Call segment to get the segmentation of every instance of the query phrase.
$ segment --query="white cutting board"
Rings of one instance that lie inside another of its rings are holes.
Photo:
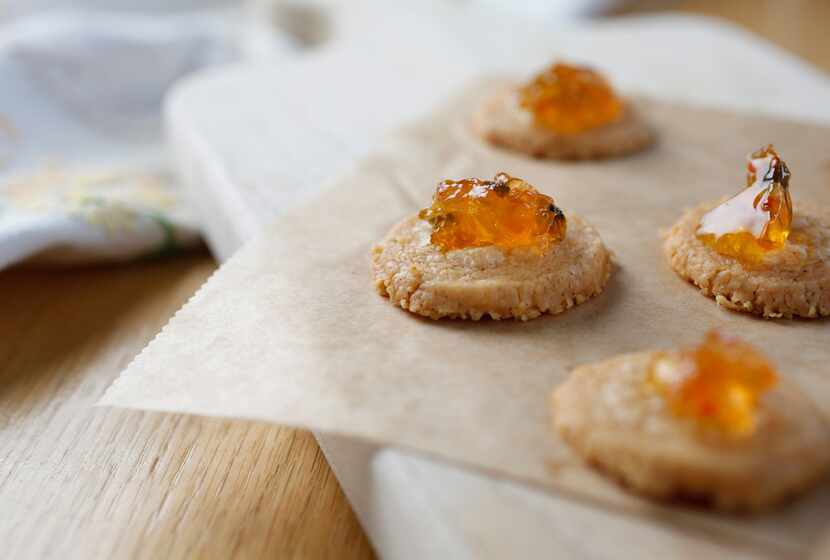
[[[830,78],[762,40],[726,24],[709,19],[669,16],[618,20],[563,29],[519,19],[488,19],[467,13],[463,7],[426,3],[384,10],[378,19],[379,2],[365,1],[329,13],[329,43],[301,58],[241,65],[196,76],[177,87],[167,105],[168,129],[177,167],[202,218],[210,246],[222,262],[290,204],[320,189],[327,181],[382,141],[384,129],[422,114],[474,75],[495,71],[525,74],[559,57],[597,65],[624,91],[744,110],[752,110],[830,123]],[[739,542],[723,542],[712,535],[684,533],[536,491],[511,482],[499,481],[393,449],[381,449],[346,439],[318,434],[318,439],[379,554],[389,558],[491,558],[548,555],[571,558],[617,558],[630,555],[649,558],[723,556],[734,558],[791,556],[796,552],[782,548],[753,549]],[[819,549],[830,555],[830,543],[818,544]],[[758,138],[758,145],[775,139]]]

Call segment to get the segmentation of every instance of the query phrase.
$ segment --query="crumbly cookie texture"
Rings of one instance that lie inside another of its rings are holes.
[[[543,313],[560,313],[600,293],[608,281],[612,266],[609,253],[595,229],[578,217],[569,215],[567,233],[564,239],[552,245],[545,253],[539,254],[528,249],[503,250],[493,246],[455,250],[444,252],[430,243],[431,225],[415,217],[408,218],[394,227],[383,241],[372,249],[374,283],[381,294],[389,298],[392,303],[414,313],[432,318],[466,318],[477,320],[488,314],[492,319],[515,318],[526,320],[537,317]]]
[[[686,212],[665,235],[664,250],[673,269],[683,278],[699,287],[703,294],[714,298],[720,306],[733,310],[757,314],[767,318],[792,317],[816,318],[830,315],[830,215],[811,215],[796,211],[789,240],[782,249],[772,251],[758,264],[744,264],[736,259],[721,255],[697,238],[696,231],[701,218],[713,205],[707,204]]]
[[[568,444],[582,457],[635,491],[657,499],[688,498],[704,501],[721,510],[757,511],[771,507],[816,483],[826,474],[830,465],[830,434],[826,421],[803,394],[785,379],[763,396],[758,411],[756,432],[737,441],[716,433],[701,432],[692,422],[674,416],[661,396],[646,383],[648,368],[656,353],[647,352],[621,356],[575,369],[568,380],[553,392],[551,402],[554,427]]]
[[[650,127],[645,123],[631,104],[625,104],[623,117],[616,122],[583,132],[572,134],[558,134],[535,124],[531,114],[520,107],[515,87],[500,92],[485,101],[474,114],[471,123],[474,132],[491,144],[523,153],[536,158],[571,160],[598,159],[623,156],[643,150],[653,144],[655,137]]]

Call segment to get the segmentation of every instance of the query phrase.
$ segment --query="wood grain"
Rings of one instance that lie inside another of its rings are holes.
[[[0,541],[4,558],[82,557],[87,558],[260,558],[369,558],[373,553],[313,438],[306,432],[253,423],[91,408],[108,384],[216,267],[212,260],[203,255],[176,260],[67,272],[0,271]],[[723,17],[763,36],[825,69],[830,70],[830,37],[826,33],[830,4],[824,0],[680,0],[676,2],[636,0],[617,13],[640,13],[670,9]]]
[[[0,554],[6,558],[80,557],[85,558],[221,558],[238,557],[369,558],[372,551],[314,440],[307,432],[248,422],[237,422],[92,407],[106,387],[216,267],[211,259],[202,255],[172,260],[69,272],[11,271],[0,273],[0,444]]]
[[[830,2],[823,0],[694,0],[631,0],[611,13],[617,15],[673,11],[683,13],[709,16],[727,20],[763,37],[803,58],[826,71],[830,71],[830,36],[827,32],[827,24],[830,19]]]

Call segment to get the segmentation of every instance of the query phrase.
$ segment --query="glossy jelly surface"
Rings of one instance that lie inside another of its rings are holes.
[[[679,353],[668,353],[655,360],[648,378],[667,401],[673,413],[679,417],[692,419],[702,426],[713,428],[725,434],[738,437],[750,435],[755,431],[758,404],[762,395],[776,384],[778,376],[771,364],[756,348],[734,336],[729,336],[714,330],[707,333],[702,343],[696,347]]]
[[[768,145],[749,156],[746,188],[735,196],[711,210],[701,218],[697,234],[702,241],[720,254],[749,263],[758,262],[769,252],[783,247],[790,235],[793,213],[789,185],[790,173],[786,164],[772,146]]]
[[[539,192],[526,182],[499,172],[492,181],[473,178],[458,180],[445,180],[440,183],[433,198],[432,205],[419,213],[420,218],[429,222],[432,226],[431,243],[445,251],[494,245],[504,249],[527,247],[543,252],[552,244],[564,238],[566,231],[566,219],[563,213],[555,204],[553,198]]]
[[[536,76],[519,90],[519,105],[531,113],[536,124],[558,134],[575,134],[614,122],[622,118],[623,104],[606,80],[599,74],[590,68],[561,64],[556,64]]]

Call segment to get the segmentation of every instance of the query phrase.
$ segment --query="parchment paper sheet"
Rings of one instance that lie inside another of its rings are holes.
[[[795,553],[818,538],[830,520],[830,490],[827,485],[783,511],[753,519],[729,518],[682,508],[662,508],[629,495],[584,466],[551,431],[547,396],[574,366],[624,352],[694,343],[710,327],[721,326],[759,345],[815,399],[825,414],[830,412],[830,321],[766,321],[722,310],[671,272],[661,251],[658,233],[676,220],[684,208],[738,191],[744,184],[745,154],[772,140],[792,170],[791,188],[796,207],[830,205],[830,129],[749,115],[739,115],[641,100],[643,113],[661,135],[658,147],[635,157],[598,163],[563,163],[536,161],[485,146],[468,133],[467,116],[486,88],[472,87],[430,118],[391,135],[381,148],[315,201],[280,218],[266,234],[248,245],[212,278],[107,392],[102,404],[269,421],[350,435],[422,451],[431,455],[547,487],[667,523],[757,543],[771,551]],[[430,321],[397,309],[375,292],[370,279],[369,249],[397,221],[428,204],[439,179],[473,176],[490,177],[502,170],[525,179],[554,197],[567,214],[579,213],[597,227],[618,265],[604,294],[559,316],[546,316],[526,323],[511,321]]]

